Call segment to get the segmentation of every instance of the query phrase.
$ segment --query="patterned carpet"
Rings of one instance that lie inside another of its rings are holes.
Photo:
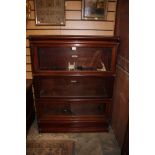
[[[72,141],[60,140],[62,141],[58,140],[57,141],[55,140],[28,140],[27,143],[26,155],[73,155],[74,153],[74,142]]]
[[[43,133],[39,134],[38,131],[36,121],[35,121],[31,127],[27,137],[27,141],[29,141],[33,140],[37,141],[44,140],[42,141],[56,140],[74,141],[75,143],[75,152],[74,150],[75,155],[120,155],[120,149],[111,128],[109,132],[90,133]],[[59,151],[56,155],[58,155]],[[54,154],[50,154],[48,155],[52,155]],[[36,155],[35,153],[34,155]]]

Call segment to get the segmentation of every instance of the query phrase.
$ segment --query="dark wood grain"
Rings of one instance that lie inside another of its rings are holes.
[[[117,13],[116,24],[115,35],[119,35],[120,37],[120,45],[118,51],[117,67],[115,84],[114,91],[113,103],[112,114],[112,127],[119,145],[122,147],[124,142],[125,135],[126,129],[127,131],[128,125],[127,127],[129,116],[129,1],[127,0],[118,0]]]
[[[124,140],[121,152],[121,155],[129,155],[129,120],[126,128],[126,130]]]
[[[26,80],[26,132],[27,134],[29,130],[31,125],[32,125],[32,121],[33,122],[35,117],[34,102],[32,91],[32,80]]]
[[[127,124],[128,120],[129,112],[129,78],[127,72],[123,71],[121,67],[118,67],[117,72],[117,74],[115,82],[114,91],[113,101],[112,116],[112,126],[117,140],[120,146],[124,145],[123,144],[123,141],[125,134]]]
[[[33,73],[45,73],[46,70],[46,72],[52,74],[54,70],[55,71],[63,73],[62,71],[67,71],[68,69],[68,63],[70,62],[71,64],[76,63],[76,72],[86,72],[90,71],[91,72],[96,70],[100,68],[102,68],[101,63],[103,61],[107,71],[111,73],[115,73],[116,59],[117,49],[119,44],[118,39],[119,41],[118,37],[92,37],[76,36],[78,37],[72,36],[30,36],[30,41],[32,60],[33,64],[32,69],[33,69]],[[87,67],[92,68],[92,70],[90,69],[84,69],[80,70],[77,68],[85,68]],[[75,47],[76,49],[74,52],[71,47]],[[73,58],[72,55],[76,55],[77,57],[78,58]]]
[[[108,43],[109,41],[109,44],[116,43],[114,44],[119,43],[119,37],[117,36],[110,37],[106,36],[85,36],[79,35],[81,36],[71,35],[66,36],[68,35],[31,35],[28,37],[32,44],[33,43],[38,43],[39,41],[43,41],[40,43],[47,43],[47,41],[52,42],[57,42],[59,39],[59,42],[62,41],[65,43],[69,42],[71,43],[76,42],[76,43],[84,41],[84,42],[88,42],[92,41],[92,43],[98,42],[101,41],[103,42],[104,41]]]
[[[37,92],[36,97],[49,98],[112,98],[113,87],[114,81],[114,77],[90,77],[86,76],[82,77],[76,76],[65,77],[67,76],[61,77],[57,76],[57,77],[48,76],[44,77],[40,76],[38,77],[34,77],[34,85],[36,89],[37,87],[36,92]]]
[[[60,116],[63,117],[68,116],[77,118],[80,116],[84,116],[86,117],[91,116],[91,117],[95,116],[99,116],[103,117],[104,116],[108,116],[108,110],[109,106],[111,103],[111,101],[101,100],[96,99],[94,100],[88,99],[82,100],[84,99],[78,100],[73,99],[71,100],[66,100],[68,99],[63,100],[57,99],[53,100],[49,99],[37,99],[37,104],[38,114],[40,119],[49,119],[52,117]],[[80,119],[82,119],[81,117]]]
[[[120,44],[118,52],[119,55],[124,58],[128,60],[129,60],[129,0],[118,0],[117,13],[116,22],[115,35],[118,35],[120,38]]]
[[[31,58],[32,62],[33,80],[36,107],[39,132],[84,132],[107,131],[110,119],[114,80],[115,78],[116,60],[117,50],[119,43],[119,37],[114,37],[70,36],[30,36]],[[76,61],[76,68],[70,71],[67,67],[69,61],[72,65]],[[96,70],[102,68],[101,62],[105,63],[106,71],[101,71]],[[73,47],[77,50],[72,50]],[[72,55],[76,56],[78,57],[72,57]]]

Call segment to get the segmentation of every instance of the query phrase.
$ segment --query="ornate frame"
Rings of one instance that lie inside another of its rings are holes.
[[[36,25],[65,25],[65,0],[35,0],[35,13],[36,21]]]
[[[87,20],[106,20],[107,12],[107,10],[108,0],[82,0],[82,19]]]

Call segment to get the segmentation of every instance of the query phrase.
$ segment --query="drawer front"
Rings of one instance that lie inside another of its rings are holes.
[[[109,77],[46,77],[38,78],[40,77],[36,78],[35,79],[36,83],[35,81],[36,95],[37,97],[48,98],[111,98],[112,96],[113,83],[114,79]]]
[[[106,115],[107,116],[109,112],[110,104],[111,103],[100,100],[93,101],[89,100],[77,101],[79,100],[67,101],[52,101],[41,100],[43,101],[38,101],[36,102],[37,108],[38,117],[41,119],[47,119],[54,116],[55,117],[74,116],[72,117],[77,116],[78,117],[85,116],[94,116],[92,117],[98,116],[102,116],[102,117]]]

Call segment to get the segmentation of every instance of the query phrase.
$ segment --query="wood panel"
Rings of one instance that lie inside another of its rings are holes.
[[[129,80],[128,73],[121,68],[122,67],[117,66],[116,78],[114,90],[113,104],[112,117],[112,127],[114,130],[115,135],[118,142],[121,147],[122,147],[124,139],[126,128],[128,122],[129,110]]]
[[[115,21],[115,12],[108,12],[107,15],[107,20],[110,20]]]
[[[75,30],[61,30],[61,35],[92,35],[107,36],[113,36],[113,31],[99,31],[93,30],[95,31],[91,30],[77,30],[79,31]]]
[[[27,25],[27,30],[30,29],[54,29],[52,30],[56,29],[60,29],[60,26],[39,26],[35,24],[35,20],[31,20],[33,21],[29,21]]]
[[[124,43],[119,45],[121,46],[119,47],[120,49],[118,52],[118,54],[125,58],[125,59],[129,60],[129,36],[125,34],[128,34],[129,32],[129,5],[126,3],[129,3],[128,0],[127,1],[123,0],[121,0],[121,4],[118,4],[119,9],[121,6],[121,9],[119,13],[118,12],[118,16],[117,19],[119,23],[116,23],[116,30],[115,34],[118,35],[120,35],[120,41]]]
[[[33,77],[30,75],[32,74],[31,71],[32,73],[31,61],[30,52],[30,48],[26,48],[26,72],[31,72],[27,74],[29,75],[27,76],[26,74],[26,77],[31,77],[29,78]],[[28,39],[27,38],[27,40],[28,40]],[[31,73],[31,74],[30,74],[30,73]]]
[[[39,30],[35,29],[33,30],[28,30],[26,31],[27,35],[27,36],[32,35],[52,35],[50,34],[55,35],[61,35],[61,30],[48,30],[50,29],[46,30]]]
[[[81,10],[81,1],[66,1],[65,6],[67,11],[68,10]]]
[[[29,21],[27,25],[27,30],[32,29],[51,29],[55,30],[56,28],[56,30],[65,29],[75,29],[82,30],[80,29],[84,30],[83,29],[85,30],[90,29],[99,30],[97,29],[102,30],[109,30],[113,31],[114,29],[114,22],[107,22],[93,21],[95,22],[89,21],[66,21],[66,25],[64,26],[39,26],[35,25],[35,21]]]
[[[94,35],[109,36],[113,36],[113,31],[104,31],[88,30],[77,30],[79,31],[75,30],[27,30],[27,34],[30,35],[51,35],[52,32],[52,35]]]
[[[26,48],[30,47],[29,46],[29,39],[26,39]]]
[[[70,21],[68,22],[67,20],[66,24],[67,25],[61,28],[68,29],[93,29],[97,30],[95,29],[109,30],[113,30],[114,28],[114,22],[106,22],[92,21],[94,22],[90,21]]]
[[[30,128],[35,118],[35,115],[34,102],[32,88],[32,80],[26,80],[26,135],[27,135]]]
[[[116,2],[109,2],[108,5],[108,11],[116,11]]]
[[[26,55],[29,56],[30,56],[30,48],[26,48]]]
[[[28,64],[27,62],[26,67],[26,71],[32,71],[32,69],[31,64]]]
[[[69,19],[74,20],[81,20],[81,11],[66,11],[66,19],[69,20]]]
[[[26,63],[31,63],[31,57],[30,56],[26,56]]]
[[[35,11],[33,10],[35,10],[34,1],[29,1],[31,6],[31,10]]]
[[[124,140],[122,148],[121,155],[129,155],[129,120],[127,126]]]
[[[32,79],[32,72],[28,72],[27,70],[26,75],[26,79]]]
[[[129,54],[129,33],[128,29],[129,19],[129,1],[127,0],[119,0],[118,2],[117,13],[116,24],[115,35],[121,36],[120,37],[120,44],[118,52],[117,69],[117,73],[114,92],[113,112],[112,115],[112,127],[114,131],[116,138],[120,146],[122,147],[124,142],[125,133],[128,127],[129,111],[129,64],[128,56]],[[127,152],[127,150],[123,150],[123,152]]]
[[[30,16],[30,20],[35,20],[35,11],[33,11],[31,10]]]
[[[117,64],[122,67],[122,69],[128,72],[129,72],[129,60],[128,60],[120,55],[118,57]]]

